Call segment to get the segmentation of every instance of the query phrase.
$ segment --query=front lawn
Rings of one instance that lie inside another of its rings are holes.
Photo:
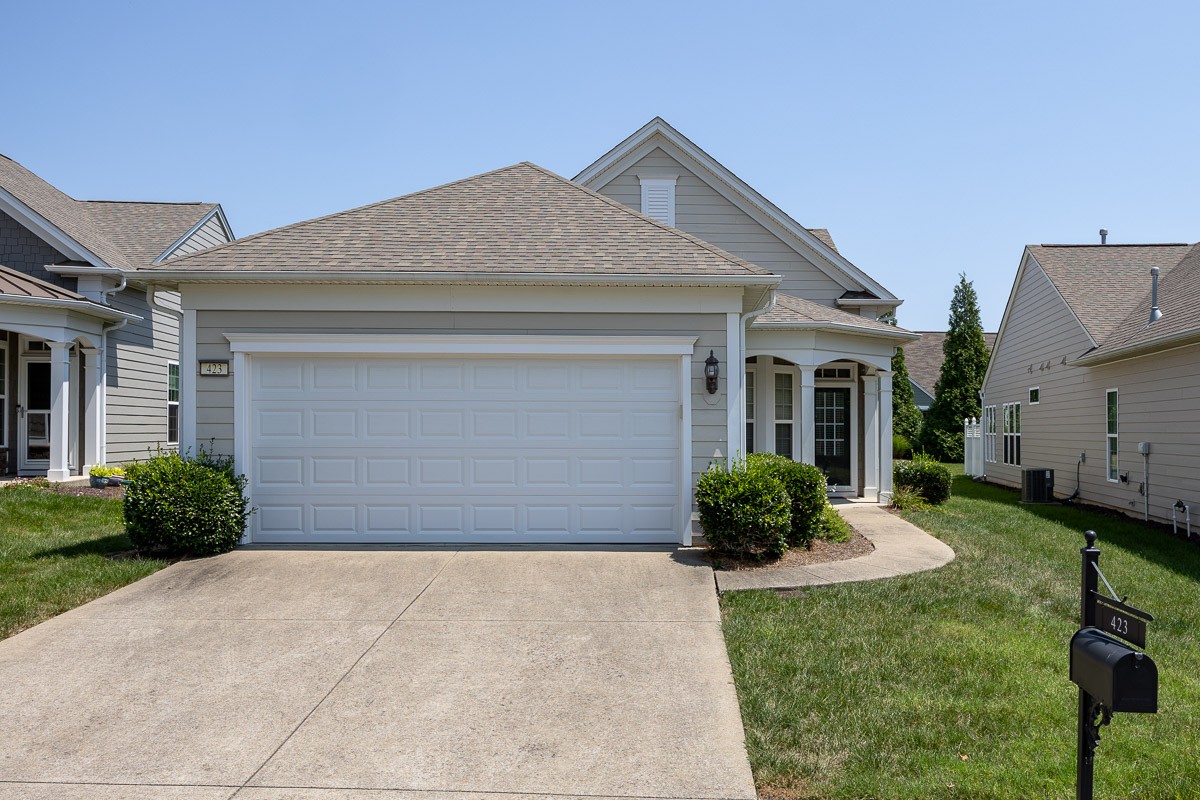
[[[130,550],[132,546],[124,533],[120,500],[95,497],[76,497],[29,487],[4,487],[0,489],[0,638],[7,637],[46,619],[87,602],[163,568],[166,561],[111,557]]]
[[[1018,505],[1016,493],[956,477],[953,499],[940,509],[904,515],[955,548],[957,559],[939,570],[882,581],[813,589],[787,599],[770,592],[733,593],[722,598],[725,627],[756,782],[763,798],[1074,798],[1076,687],[1068,681],[1068,642],[1078,622],[1080,555],[1085,528],[1098,531],[1102,571],[1130,603],[1156,615],[1148,631],[1148,650],[1160,669],[1159,715],[1118,715],[1102,733],[1096,768],[1096,798],[1179,798],[1200,796],[1200,548],[1138,524],[1074,508]]]

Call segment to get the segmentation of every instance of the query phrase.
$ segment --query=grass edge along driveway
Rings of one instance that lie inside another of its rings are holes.
[[[0,640],[144,577],[168,565],[166,561],[112,556],[129,552],[131,545],[124,532],[121,500],[61,494],[34,487],[0,487]]]
[[[1076,508],[1019,505],[1016,493],[958,476],[951,501],[938,510],[905,514],[906,518],[948,543],[957,553],[956,561],[938,570],[875,582],[816,588],[788,598],[768,592],[736,592],[722,598],[724,626],[756,781],[762,798],[1074,798],[1076,688],[1068,681],[1068,641],[1077,627],[1079,566],[1085,528],[1098,531],[1102,568],[1116,589],[1157,618],[1149,627],[1147,649],[1160,669],[1159,715],[1119,715],[1102,731],[1096,771],[1096,798],[1180,798],[1200,795],[1200,548],[1140,524]]]

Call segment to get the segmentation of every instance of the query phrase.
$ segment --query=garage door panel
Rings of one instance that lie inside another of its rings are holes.
[[[440,359],[297,357],[255,357],[251,370],[250,474],[255,541],[403,542],[408,541],[675,541],[679,517],[678,361],[673,360],[492,358],[444,360]]]

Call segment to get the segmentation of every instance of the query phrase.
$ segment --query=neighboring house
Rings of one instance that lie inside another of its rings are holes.
[[[916,331],[921,337],[918,341],[902,343],[905,355],[905,364],[908,370],[916,406],[924,413],[932,406],[935,395],[935,391],[945,357],[943,349],[947,333],[943,331]],[[983,333],[985,343],[990,353],[994,345],[997,333]]]
[[[148,293],[145,285],[132,277],[133,270],[233,238],[219,206],[211,203],[157,203],[74,200],[11,159],[0,156],[0,474],[45,475],[55,481],[85,473],[90,466],[145,457],[148,450],[178,443],[178,295],[172,292]]]
[[[872,319],[901,302],[840,256],[823,237],[796,224],[657,119],[571,182],[528,162],[395,199],[266,232],[137,271],[139,279],[182,294],[182,445],[212,440],[246,475],[254,514],[247,534],[253,542],[690,542],[693,526],[693,486],[699,472],[749,449],[773,450],[824,465],[842,492],[875,498],[890,491],[890,360],[896,344],[915,336]]]
[[[1054,468],[1056,496],[1062,497],[1077,492],[1082,501],[1170,522],[1175,501],[1196,508],[1200,497],[1200,248],[1182,244],[1152,245],[1030,245],[1024,251],[988,369],[983,390],[986,478],[1008,485],[1020,485],[1023,468]],[[1157,299],[1162,317],[1151,322],[1152,269],[1162,276]]]

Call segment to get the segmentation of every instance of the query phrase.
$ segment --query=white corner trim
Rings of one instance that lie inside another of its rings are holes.
[[[634,356],[692,355],[698,337],[496,335],[346,334],[284,334],[228,332],[224,334],[234,353],[378,355],[388,354],[482,356],[538,355],[563,356],[579,355]]]
[[[181,453],[194,452],[196,448],[197,372],[197,312],[193,310],[183,310],[180,333],[180,436],[179,448]]]
[[[689,353],[680,356],[680,467],[679,522],[680,528],[679,541],[682,546],[690,546],[692,542],[692,418],[691,378],[692,358]]]
[[[742,349],[742,333],[741,316],[736,313],[727,313],[727,344],[724,370],[726,374],[727,432],[727,444],[726,463],[731,469],[735,460],[745,449],[742,443],[745,427],[742,417],[745,403],[744,385],[745,362],[740,356]]]

